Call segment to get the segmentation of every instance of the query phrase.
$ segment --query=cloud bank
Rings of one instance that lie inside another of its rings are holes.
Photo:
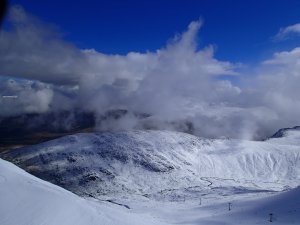
[[[5,116],[36,112],[40,113],[63,110],[80,110],[94,113],[98,119],[97,127],[100,131],[126,129],[164,129],[184,131],[207,137],[228,137],[254,139],[263,138],[279,128],[299,124],[298,113],[300,109],[300,102],[297,98],[299,91],[296,84],[300,81],[299,65],[300,55],[298,48],[288,52],[275,53],[273,57],[261,63],[254,74],[246,76],[237,72],[239,65],[231,62],[217,60],[214,55],[214,48],[210,46],[199,49],[196,38],[202,25],[201,21],[191,22],[186,31],[170,40],[166,46],[155,51],[145,53],[131,52],[126,55],[105,55],[93,49],[80,49],[65,41],[53,25],[46,24],[25,12],[22,7],[16,6],[11,9],[10,18],[13,28],[0,34],[0,75],[1,94],[12,94],[20,96],[15,100],[0,99],[0,116]],[[233,84],[230,78],[224,80],[224,75],[239,77],[239,85]],[[115,116],[108,116],[107,112],[117,112],[123,112]]]

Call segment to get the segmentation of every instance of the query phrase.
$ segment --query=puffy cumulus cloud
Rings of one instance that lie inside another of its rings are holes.
[[[34,79],[47,82],[62,84],[73,84],[78,82],[80,72],[85,65],[83,53],[70,44],[67,43],[61,40],[59,35],[54,26],[43,23],[36,18],[26,13],[22,7],[18,6],[15,6],[11,8],[9,15],[12,27],[10,31],[2,31],[0,34],[0,73],[4,75],[17,76],[30,79]]]
[[[92,49],[88,50],[79,49],[64,40],[58,29],[53,25],[42,22],[29,14],[20,6],[12,6],[9,15],[11,26],[10,31],[2,31],[0,34],[0,74],[10,76],[20,77],[60,85],[77,85],[83,76],[97,76],[101,78],[101,84],[111,84],[117,80],[124,80],[128,79],[133,80],[140,77],[141,71],[145,68],[140,68],[147,62],[151,63],[147,55],[143,56],[137,53],[129,53],[126,57],[115,55],[104,55]],[[134,73],[137,77],[133,77]]]
[[[4,117],[18,115],[22,114],[39,113],[43,113],[51,111],[69,110],[74,108],[75,105],[74,100],[75,95],[76,97],[76,92],[75,92],[69,88],[55,86],[37,81],[23,79],[9,78],[2,77],[0,80],[0,117]]]
[[[216,60],[213,56],[213,48],[209,47],[202,50],[198,51],[195,41],[197,32],[200,27],[200,21],[190,23],[189,29],[180,36],[176,37],[168,46],[155,52],[142,54],[138,53],[130,53],[125,56],[104,56],[94,51],[92,60],[96,61],[98,64],[102,64],[105,71],[104,75],[95,73],[91,75],[82,77],[80,84],[80,89],[82,101],[86,103],[89,108],[98,111],[104,111],[114,108],[124,108],[134,111],[139,111],[162,116],[169,118],[176,117],[185,110],[189,110],[190,106],[203,102],[212,101],[217,101],[225,95],[232,95],[239,94],[239,87],[233,87],[229,81],[220,81],[217,77],[221,75],[236,75],[233,64]],[[109,78],[103,84],[103,76]]]
[[[217,60],[214,55],[214,49],[211,45],[200,49],[197,45],[197,34],[202,25],[201,21],[193,21],[185,31],[168,42],[166,46],[153,52],[140,53],[136,52],[131,52],[126,55],[108,55],[100,53],[93,49],[79,49],[63,40],[53,26],[43,23],[25,12],[20,6],[12,8],[11,12],[12,30],[1,32],[0,39],[0,74],[18,77],[14,81],[10,79],[0,79],[1,95],[18,95],[18,99],[0,99],[0,116],[35,112],[44,112],[64,110],[81,110],[95,113],[97,117],[97,126],[99,130],[149,129],[164,129],[190,132],[200,136],[213,137],[218,137],[222,136],[240,138],[255,139],[265,137],[279,128],[287,126],[293,126],[299,123],[297,113],[300,109],[299,97],[299,66],[300,52],[298,48],[288,52],[276,53],[271,59],[264,61],[253,76],[244,78],[236,72],[239,65],[229,62]],[[223,75],[238,76],[241,86],[234,85],[229,79],[225,80]]]
[[[39,82],[25,81],[20,80],[18,81],[11,79],[5,80],[1,79],[0,86],[0,91],[1,95],[0,102],[0,116],[13,115],[23,113],[42,113],[48,111],[53,97],[53,91],[48,86],[43,84]]]
[[[259,139],[268,136],[281,127],[292,126],[299,124],[298,113],[300,109],[298,97],[300,93],[298,87],[300,75],[299,61],[300,57],[298,48],[288,52],[275,53],[272,58],[262,63],[251,78],[241,78],[241,87],[235,86],[228,80],[219,79],[220,74],[236,75],[234,64],[217,60],[213,56],[214,50],[211,46],[198,51],[195,39],[197,32],[200,27],[201,22],[193,22],[185,33],[177,37],[164,48],[152,53],[141,54],[137,53],[131,53],[112,63],[117,65],[132,65],[131,70],[124,66],[124,73],[129,76],[122,75],[109,83],[101,85],[102,79],[96,75],[81,79],[80,92],[81,100],[88,108],[101,114],[107,110],[116,109],[126,109],[131,112],[146,113],[152,116],[146,117],[139,117],[132,113],[117,119],[111,118],[104,122],[99,123],[101,130],[148,128],[176,130],[191,132],[201,136],[212,137],[224,136],[251,139]],[[136,60],[134,65],[131,56]]]
[[[238,75],[234,70],[236,66],[229,62],[219,61],[214,58],[214,50],[211,46],[198,50],[196,38],[201,25],[200,20],[191,23],[185,32],[175,37],[166,47],[153,52],[143,54],[137,53],[130,53],[125,56],[106,56],[94,51],[88,51],[92,60],[102,65],[102,69],[106,67],[104,74],[92,74],[82,77],[80,84],[80,103],[90,111],[95,111],[101,115],[109,110],[118,109],[124,109],[133,113],[120,118],[114,119],[104,122],[100,120],[99,129],[118,129],[131,128],[148,128],[182,130],[186,131],[192,128],[188,125],[193,123],[193,132],[203,135],[212,136],[212,126],[218,126],[224,122],[221,118],[224,111],[228,104],[228,99],[237,99],[241,92],[240,88],[233,85],[230,81],[218,79],[222,75]],[[134,115],[146,113],[151,117],[144,118]],[[111,75],[104,84],[103,76]],[[213,123],[204,125],[204,121],[216,121]],[[218,110],[218,119],[214,116]],[[238,131],[229,132],[236,135]]]
[[[274,39],[277,40],[282,40],[288,38],[290,35],[295,34],[300,34],[300,23],[296,23],[298,24],[294,24],[280,29],[278,33],[275,35]]]
[[[289,67],[289,70],[291,66],[294,67],[299,67],[300,63],[300,47],[298,47],[290,51],[286,51],[275,53],[272,58],[263,62],[263,64],[268,65],[277,65],[281,66],[284,65]]]
[[[299,84],[300,82],[300,48],[296,48],[288,52],[287,51],[275,53],[272,58],[263,62],[263,65],[256,81],[257,83],[257,90],[260,94],[262,103],[264,106],[269,108],[276,116],[276,120],[272,121],[274,122],[272,126],[292,126],[295,124],[299,124],[299,119],[297,115],[300,109],[300,101],[298,97],[300,94]]]

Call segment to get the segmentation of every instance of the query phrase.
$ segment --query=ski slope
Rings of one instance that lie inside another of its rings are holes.
[[[146,211],[151,211],[154,216],[165,221],[169,224],[186,225],[255,225],[263,225],[270,224],[270,213],[272,213],[272,222],[277,225],[288,225],[292,224],[296,225],[300,225],[300,187],[299,187],[292,190],[274,194],[267,196],[263,193],[256,195],[241,196],[241,195],[224,196],[223,198],[216,199],[212,198],[208,199],[202,198],[202,202],[200,206],[199,202],[199,198],[193,200],[182,202],[165,202],[157,205],[157,202],[142,204],[139,202],[133,207],[137,212]],[[231,211],[228,210],[228,203],[231,203]]]
[[[101,224],[110,225],[123,224],[130,225],[134,224],[138,225],[143,224],[155,225],[159,224],[163,224],[152,217],[143,213],[143,215],[135,214],[124,208],[107,202],[101,202],[89,201],[79,197],[72,193],[50,183],[41,180],[29,174],[12,164],[1,159],[0,160],[0,225],[7,225],[82,225],[97,225]]]
[[[250,200],[235,201],[232,206],[232,210],[225,213],[221,213],[217,216],[213,216],[210,218],[206,218],[201,221],[201,223],[208,224],[212,223],[213,225],[217,220],[221,225],[223,220],[227,222],[224,224],[267,224],[271,220],[276,224],[300,224],[300,186],[290,191],[269,197],[265,197],[261,198],[255,197]],[[269,217],[272,212],[272,219]]]

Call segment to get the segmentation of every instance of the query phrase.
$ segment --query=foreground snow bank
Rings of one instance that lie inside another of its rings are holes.
[[[162,224],[147,215],[143,215],[143,218],[139,215],[131,213],[130,211],[119,206],[108,203],[100,202],[94,202],[83,199],[70,192],[59,187],[39,179],[29,174],[12,164],[1,159],[0,160],[0,225],[59,225],[97,225],[101,224],[110,225],[120,224],[133,225],[133,224],[140,225],[142,220],[142,224]]]

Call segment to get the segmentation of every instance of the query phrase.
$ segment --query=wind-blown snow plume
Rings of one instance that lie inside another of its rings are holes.
[[[202,25],[201,21],[194,21],[189,25],[187,30],[173,39],[164,47],[153,52],[142,53],[130,52],[126,55],[105,55],[93,49],[79,49],[75,46],[65,41],[53,25],[46,24],[25,12],[21,6],[13,6],[10,14],[12,29],[2,32],[0,36],[0,74],[33,80],[38,80],[43,87],[39,89],[39,96],[35,88],[27,88],[17,78],[15,82],[22,87],[17,89],[6,85],[7,79],[3,78],[0,82],[7,92],[19,95],[24,90],[33,92],[35,100],[19,97],[14,104],[1,101],[0,115],[10,115],[13,106],[15,114],[28,112],[42,112],[63,109],[80,109],[84,111],[93,111],[98,117],[98,130],[136,129],[145,128],[180,130],[211,137],[223,136],[249,138],[260,138],[270,132],[282,126],[291,126],[299,122],[296,113],[300,106],[292,90],[296,90],[295,83],[299,78],[295,62],[299,59],[296,48],[290,52],[275,54],[273,59],[265,61],[257,73],[247,80],[237,73],[238,64],[217,60],[214,56],[214,48],[210,46],[199,49],[196,40],[197,34]],[[236,76],[240,77],[241,86],[234,85],[230,79],[224,79],[223,75]],[[107,116],[107,112],[112,112],[116,110],[123,110],[118,116]],[[285,87],[281,86],[283,80]]]

